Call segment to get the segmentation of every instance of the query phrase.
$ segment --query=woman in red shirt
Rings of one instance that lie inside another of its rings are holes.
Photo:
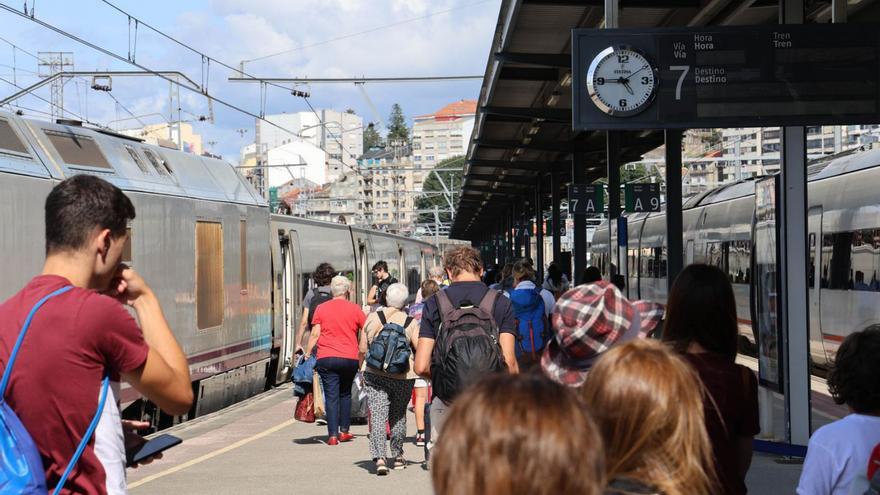
[[[353,381],[363,357],[359,352],[358,337],[366,319],[361,307],[348,300],[351,283],[346,277],[337,276],[332,279],[330,286],[333,299],[318,306],[313,317],[311,334],[307,348],[307,355],[311,354],[317,345],[317,355],[316,368],[321,379],[324,394],[329,438],[327,444],[332,445],[352,440],[354,436],[349,431],[351,420],[351,390]]]

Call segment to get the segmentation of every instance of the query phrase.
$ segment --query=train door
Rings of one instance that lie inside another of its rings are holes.
[[[363,305],[367,305],[367,297],[372,281],[372,275],[369,264],[367,246],[364,240],[360,240],[358,244],[358,250],[359,282],[358,290],[360,297],[359,304]]]
[[[693,264],[694,260],[694,240],[688,240],[686,244],[685,257],[685,266]]]
[[[807,276],[809,297],[810,339],[810,353],[814,362],[823,363],[827,361],[822,335],[821,318],[822,245],[822,221],[823,211],[822,206],[809,208],[808,217],[808,247],[809,259]]]
[[[293,356],[296,345],[294,337],[301,316],[297,311],[298,303],[301,299],[298,271],[299,262],[298,241],[298,233],[292,229],[287,235],[280,233],[281,259],[281,287],[282,291],[280,308],[282,312],[282,343],[278,369],[276,381],[283,381],[293,363]]]

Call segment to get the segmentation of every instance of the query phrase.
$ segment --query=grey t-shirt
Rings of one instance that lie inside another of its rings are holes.
[[[322,286],[317,288],[309,289],[303,301],[303,308],[309,308],[311,303],[312,299],[316,293],[318,291],[330,294],[331,290],[329,285],[326,286]]]

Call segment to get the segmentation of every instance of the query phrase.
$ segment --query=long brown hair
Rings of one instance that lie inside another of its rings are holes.
[[[685,361],[664,345],[655,341],[637,340],[612,348],[593,367],[582,390],[582,395],[602,433],[605,445],[608,479],[631,478],[652,486],[665,495],[706,495],[712,492],[715,478],[712,469],[710,445],[704,424],[703,403],[699,379]]]
[[[480,494],[551,495],[574,493],[581,495],[599,495],[604,487],[604,462],[601,436],[576,393],[537,374],[524,374],[516,376],[501,375],[492,376],[471,387],[456,399],[433,450],[431,472],[434,489],[437,495],[476,495]]]
[[[735,299],[732,287],[726,274],[714,266],[699,264],[692,264],[684,269],[677,277],[670,291],[667,305],[665,326],[661,340],[669,342],[680,352],[687,352],[689,345],[696,342],[705,350],[727,357],[731,362],[735,360],[737,352],[738,326]]]

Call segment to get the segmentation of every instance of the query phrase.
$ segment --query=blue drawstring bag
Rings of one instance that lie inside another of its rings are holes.
[[[303,355],[299,355],[292,373],[291,379],[293,383],[293,393],[295,397],[303,397],[311,390],[312,384],[314,367],[316,363],[316,357],[313,355],[307,358]]]
[[[39,452],[33,440],[16,414],[5,400],[5,393],[11,374],[14,363],[27,331],[36,312],[50,299],[71,290],[73,286],[67,286],[53,292],[39,300],[29,312],[7,362],[0,385],[0,493],[11,493],[33,495],[47,495],[47,488],[44,470]],[[109,376],[104,376],[99,401],[98,410],[54,490],[53,495],[60,493],[70,473],[82,454],[96,428],[105,405],[109,383]]]

